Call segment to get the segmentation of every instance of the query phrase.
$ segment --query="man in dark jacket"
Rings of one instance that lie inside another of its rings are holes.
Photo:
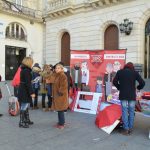
[[[127,135],[131,134],[133,130],[134,119],[134,115],[136,99],[136,89],[139,90],[140,90],[145,86],[145,82],[144,81],[139,74],[139,73],[134,70],[134,68],[133,63],[129,62],[124,66],[124,68],[118,71],[113,81],[113,83],[120,92],[119,94],[119,98],[121,102],[122,109],[122,113],[123,129],[122,134]],[[136,85],[136,80],[138,83],[137,87]]]

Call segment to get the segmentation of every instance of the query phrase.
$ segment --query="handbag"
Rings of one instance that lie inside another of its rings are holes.
[[[2,92],[0,87],[0,100],[2,97]]]

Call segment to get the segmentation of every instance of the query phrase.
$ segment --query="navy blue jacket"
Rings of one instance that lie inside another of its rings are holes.
[[[32,84],[33,89],[36,90],[34,89],[39,89],[40,88],[40,84],[39,80],[33,83]],[[40,73],[37,73],[32,71],[32,81],[41,75],[38,74]]]

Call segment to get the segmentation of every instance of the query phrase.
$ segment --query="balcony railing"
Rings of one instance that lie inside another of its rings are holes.
[[[55,10],[68,8],[72,6],[72,0],[55,0],[51,2],[49,2],[48,8],[47,6],[47,11],[55,11]]]
[[[0,5],[0,7],[4,10],[10,10],[14,12],[18,12],[18,13],[22,14],[36,18],[37,16],[37,18],[41,18],[42,16],[42,12],[40,11],[34,10],[30,8],[26,7],[13,3],[6,0],[1,0]]]

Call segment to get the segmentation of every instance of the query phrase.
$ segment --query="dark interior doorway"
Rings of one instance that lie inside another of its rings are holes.
[[[18,47],[10,46],[6,45],[5,48],[5,80],[12,80],[15,74],[23,59],[26,55],[26,48]]]

